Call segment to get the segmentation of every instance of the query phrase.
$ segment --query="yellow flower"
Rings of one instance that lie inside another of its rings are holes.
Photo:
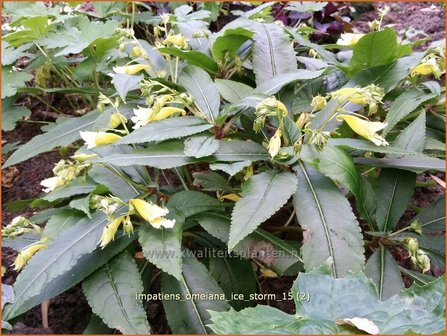
[[[114,129],[122,124],[128,123],[127,122],[127,118],[123,115],[120,113],[113,113],[110,118],[109,121],[109,128]]]
[[[158,205],[139,199],[131,199],[129,202],[130,204],[142,218],[149,222],[153,227],[158,228],[163,227],[167,228],[171,228],[175,225],[175,220],[169,220],[162,217],[166,216],[169,212],[168,208],[158,206]]]
[[[355,104],[362,105],[369,105],[369,113],[370,115],[377,112],[378,106],[385,94],[383,89],[375,85],[368,85],[367,87],[361,88],[356,87],[354,88],[343,88],[336,91],[330,93],[331,97],[338,100],[339,104],[348,101]]]
[[[298,128],[303,129],[305,126],[310,120],[310,114],[306,112],[302,112],[299,117],[295,123]]]
[[[261,267],[260,270],[261,276],[265,278],[278,278],[278,275],[273,271],[267,268],[263,267]]]
[[[344,102],[347,101],[360,105],[366,105],[368,97],[365,94],[364,90],[361,88],[343,88],[331,93],[330,92],[331,97],[336,99],[340,102]]]
[[[340,39],[337,40],[337,44],[341,46],[354,47],[358,42],[364,35],[365,34],[353,33],[343,33],[345,34],[341,34]]]
[[[273,158],[279,153],[281,146],[281,136],[282,134],[280,130],[278,129],[270,140],[268,146],[269,153],[271,157],[272,158]]]
[[[313,109],[315,110],[319,110],[323,109],[326,105],[327,103],[326,98],[320,95],[316,95],[318,96],[313,97],[311,104],[310,104]]]
[[[165,119],[171,116],[176,113],[186,114],[185,110],[179,108],[171,107],[163,107],[157,112],[152,108],[142,108],[134,109],[135,116],[130,119],[136,124],[132,128],[137,129],[151,122]]]
[[[134,46],[131,51],[131,55],[134,59],[135,58],[142,56],[144,57],[146,56],[146,52],[141,48],[137,46]]]
[[[90,149],[95,147],[112,143],[118,141],[121,137],[121,136],[111,133],[103,132],[99,132],[81,131],[80,133],[81,137],[85,142],[87,145],[87,149]]]
[[[112,241],[113,241],[116,233],[120,225],[123,221],[125,217],[124,216],[120,216],[113,220],[112,221],[111,223],[107,224],[103,230],[101,238],[99,242],[100,243],[100,247],[103,248],[107,245]]]
[[[18,271],[22,269],[27,263],[32,256],[38,251],[47,247],[45,244],[36,244],[28,247],[22,251],[17,255],[17,257],[14,262],[14,270]]]
[[[238,195],[233,193],[231,194],[224,195],[219,198],[222,202],[223,201],[226,199],[234,202],[238,202],[239,201],[241,197]]]
[[[382,137],[376,133],[381,130],[387,126],[387,123],[376,122],[372,122],[365,120],[359,118],[352,115],[347,115],[339,115],[335,118],[339,121],[344,120],[354,132],[365,138],[373,143],[378,146],[385,146],[389,143]]]
[[[185,110],[179,108],[171,107],[164,107],[160,109],[160,111],[153,116],[153,121],[157,121],[165,119],[173,115],[173,114],[180,113],[183,115],[187,114],[186,113]]]
[[[138,73],[143,70],[149,70],[151,67],[149,65],[141,64],[135,64],[137,65],[119,66],[113,68],[114,72],[118,74],[122,74],[133,75]]]
[[[422,75],[424,76],[433,74],[438,80],[442,74],[442,71],[435,59],[434,57],[431,57],[422,62],[410,71],[410,76],[413,77],[417,75]]]
[[[184,36],[181,34],[175,34],[177,35],[172,35],[168,37],[162,42],[164,46],[165,45],[172,45],[182,49],[186,49],[188,47],[188,43]]]
[[[123,224],[123,230],[126,234],[130,235],[134,233],[134,229],[132,223],[130,219],[130,216],[126,216],[126,217]]]
[[[273,96],[270,97],[265,99],[258,104],[256,108],[256,115],[259,116],[264,116],[269,115],[273,116],[279,112],[282,116],[287,116],[288,112],[287,108],[282,102],[278,100]]]
[[[162,227],[167,228],[173,228],[175,224],[175,220],[170,220],[163,217],[159,217],[161,218],[156,218],[155,220],[151,222],[151,224],[153,227],[158,229]]]

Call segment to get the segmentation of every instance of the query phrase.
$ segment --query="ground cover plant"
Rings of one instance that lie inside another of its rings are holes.
[[[30,112],[18,103],[25,94],[60,113],[51,100],[62,96],[76,114],[45,126],[45,132],[23,145],[11,144],[4,170],[42,153],[59,147],[64,158],[55,164],[52,176],[41,181],[42,196],[9,204],[9,209],[34,208],[32,216],[17,216],[2,229],[3,245],[19,251],[12,267],[20,272],[13,286],[2,285],[2,327],[6,332],[30,309],[56,296],[80,284],[93,314],[85,333],[147,334],[154,330],[147,318],[148,302],[153,296],[161,300],[171,332],[187,334],[289,333],[306,334],[368,333],[372,334],[439,333],[445,329],[445,278],[429,272],[435,267],[445,268],[445,195],[423,208],[413,208],[414,214],[406,223],[401,221],[416,190],[427,183],[444,183],[436,174],[445,171],[445,42],[403,37],[382,23],[390,8],[383,6],[365,34],[352,32],[349,14],[357,9],[347,4],[315,3],[266,3],[257,5],[212,3],[52,3],[3,3],[2,50],[2,126],[7,131]],[[273,297],[262,292],[261,280],[294,276],[293,288]],[[286,312],[266,304],[276,300],[290,301],[295,308]],[[428,182],[420,182],[421,173],[434,178]],[[159,281],[161,288],[154,291],[154,282]],[[405,254],[404,265],[396,256]]]

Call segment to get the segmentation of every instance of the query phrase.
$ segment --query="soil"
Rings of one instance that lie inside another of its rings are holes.
[[[81,334],[89,322],[91,311],[78,285],[70,290],[50,300],[49,319],[50,329],[42,328],[41,313],[40,305],[34,308],[22,316],[21,320],[14,325],[11,334]],[[9,187],[2,186],[2,225],[7,225],[11,219],[20,214],[26,216],[32,215],[33,211],[29,209],[17,212],[9,213],[4,210],[4,205],[11,201],[38,197],[41,192],[40,181],[52,175],[52,169],[54,165],[61,157],[57,150],[39,155],[16,166],[17,171],[11,171]],[[398,31],[410,27],[421,30],[430,35],[433,41],[443,39],[445,35],[444,21],[446,16],[440,4],[426,3],[388,3],[392,10],[384,20],[384,24],[392,26]],[[46,120],[52,121],[54,114],[47,110],[46,106],[37,104],[33,106],[28,106],[32,111],[32,115],[25,121],[19,122],[15,130],[8,132],[2,132],[3,143],[26,142],[35,136],[41,133],[40,125],[32,122]],[[155,334],[169,334],[170,330],[165,317],[161,301],[149,301],[147,311],[149,320]],[[294,277],[282,277],[278,279],[267,279],[262,281],[262,293],[274,293],[278,299],[290,290]],[[425,207],[443,194],[444,190],[438,187],[417,188],[412,201],[415,207]],[[13,271],[11,266],[17,253],[11,249],[2,248],[2,263],[7,269],[2,281],[6,284],[13,284],[18,273]],[[363,13],[358,21],[354,22],[355,27],[360,31],[365,32],[369,30],[367,23],[376,17],[376,11],[382,4],[374,3],[375,10]],[[288,313],[294,313],[294,305],[292,301],[278,301],[271,302],[259,301],[259,303],[272,305]],[[401,265],[409,267],[408,257],[403,249],[396,249],[393,253]],[[408,209],[398,225],[406,225],[415,214],[413,210]],[[154,293],[160,290],[159,281],[155,281],[151,289]],[[430,177],[424,173],[417,178],[421,181],[427,181]],[[432,274],[437,276],[444,271],[439,269],[431,269]],[[60,103],[58,109],[65,110],[64,104]],[[445,179],[445,174],[437,174],[438,178]],[[431,11],[420,11],[431,7]],[[411,283],[405,279],[407,286]],[[70,110],[65,114],[73,114]]]

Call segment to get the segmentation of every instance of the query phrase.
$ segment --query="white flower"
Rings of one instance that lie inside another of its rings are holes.
[[[149,123],[152,119],[155,113],[153,109],[149,108],[137,108],[139,109],[134,109],[134,112],[135,116],[131,117],[131,119],[134,124],[133,129],[137,129]]]
[[[173,228],[175,224],[176,221],[175,220],[171,220],[161,217],[159,217],[152,221],[151,224],[153,227],[158,229],[162,227],[167,228]]]
[[[104,145],[112,143],[120,139],[122,137],[121,136],[111,133],[103,132],[99,132],[81,131],[80,134],[82,138],[86,143],[87,145],[87,149],[89,149],[102,145]]]
[[[62,178],[58,176],[54,176],[41,181],[41,185],[47,189],[43,189],[44,193],[48,193],[52,191],[56,188],[65,184],[65,180]]]

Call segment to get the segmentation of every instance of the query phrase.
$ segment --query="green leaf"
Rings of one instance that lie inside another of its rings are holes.
[[[91,161],[96,162],[101,162],[123,167],[135,165],[145,165],[161,169],[165,169],[183,166],[195,162],[195,159],[187,157],[184,153],[184,145],[181,141],[177,141],[168,141],[157,144],[149,144],[146,148],[134,150],[130,153],[126,154],[115,154],[107,155],[102,158],[97,158]]]
[[[210,321],[210,317],[209,310],[220,311],[225,311],[229,309],[228,303],[222,299],[225,295],[214,279],[209,273],[205,266],[198,261],[189,250],[185,250],[185,256],[183,260],[183,270],[180,281],[164,272],[161,277],[161,291],[165,294],[170,294],[178,296],[178,300],[163,300],[163,304],[167,319],[173,333],[180,334],[209,334],[209,328],[206,328]],[[217,295],[219,299],[200,299],[192,295]]]
[[[249,160],[253,162],[258,161],[267,160],[269,156],[265,148],[257,143],[250,141],[232,140],[227,141],[219,141],[220,144],[218,150],[214,153],[213,157],[218,161],[230,162],[233,161],[245,161]]]
[[[355,74],[362,69],[375,67],[392,63],[397,59],[397,35],[391,28],[386,28],[377,32],[371,32],[362,37],[354,47],[353,50],[353,54],[349,66],[349,70],[351,74]]]
[[[394,229],[409,203],[414,190],[416,179],[416,174],[411,172],[395,169],[382,169],[380,175],[378,184],[377,197],[378,204],[376,214],[377,225],[380,231],[386,232]]]
[[[237,52],[245,42],[252,38],[253,34],[254,33],[242,27],[238,27],[236,28],[223,28],[213,43],[211,48],[214,58],[222,61],[227,53],[231,56],[235,57]]]
[[[254,231],[259,225],[268,219],[282,207],[296,190],[297,184],[297,180],[293,174],[286,172],[280,173],[271,170],[253,176],[242,185],[242,198],[236,203],[232,213],[232,220],[228,246],[231,251],[238,242]]]
[[[307,146],[303,147],[301,154],[302,159],[317,168],[323,174],[345,186],[348,190],[352,192],[356,199],[356,205],[358,210],[365,219],[372,225],[373,221],[373,213],[376,207],[376,201],[375,194],[369,181],[358,172],[350,155],[341,149],[331,145],[326,145],[320,152],[315,149]]]
[[[169,47],[167,48],[158,48],[158,51],[163,54],[166,54],[178,57],[187,61],[189,65],[197,66],[209,72],[214,74],[218,72],[218,65],[210,57],[203,53],[195,50],[185,51],[179,49],[175,47]]]
[[[63,198],[67,198],[76,195],[87,194],[93,191],[97,186],[94,182],[88,179],[86,181],[82,178],[78,178],[74,180],[63,186],[61,186],[50,192],[41,198],[51,202]]]
[[[393,158],[384,158],[380,159],[370,158],[355,158],[354,160],[357,164],[376,167],[393,168],[401,169],[419,173],[429,170],[445,171],[445,161],[441,160],[441,159],[425,156],[409,157]]]
[[[82,219],[74,226],[60,233],[57,239],[51,242],[47,248],[36,253],[30,260],[25,268],[19,275],[14,285],[14,290],[17,296],[15,302],[11,305],[5,306],[3,313],[3,319],[9,320],[25,312],[45,300],[53,297],[72,287],[89,275],[115,255],[124,249],[133,240],[127,236],[118,238],[104,249],[96,249],[104,227],[109,222],[103,213],[95,213],[91,219],[86,218]]]
[[[428,284],[436,279],[436,278],[427,274],[425,274],[414,271],[409,270],[403,267],[399,266],[400,271],[405,274],[407,275],[414,280],[414,284],[416,284],[420,286],[423,286]]]
[[[59,48],[63,48],[62,50],[55,54],[55,57],[63,56],[71,54],[78,54],[90,46],[93,46],[102,40],[113,35],[118,25],[118,21],[112,20],[106,20],[105,22],[97,21],[91,21],[85,16],[78,16],[76,26],[68,27],[61,31],[49,33],[47,37],[42,40],[43,45],[50,49]]]
[[[245,97],[250,94],[253,90],[253,88],[243,83],[235,81],[223,79],[215,79],[215,84],[221,96],[227,101],[232,104],[237,102]]]
[[[279,275],[288,274],[297,274],[296,270],[302,270],[302,261],[299,255],[299,251],[297,247],[288,243],[272,234],[259,228],[258,228],[237,244],[233,249],[233,253],[238,256],[245,259],[251,259],[254,255],[254,251],[256,258],[265,264]],[[228,243],[231,223],[231,219],[225,216],[214,213],[204,213],[194,218],[209,234],[225,243]]]
[[[93,111],[81,117],[71,119],[57,126],[45,134],[39,135],[30,140],[29,142],[22,146],[9,157],[3,167],[4,168],[14,165],[41,153],[46,152],[58,146],[66,146],[75,141],[80,139],[80,131],[90,130],[99,116],[98,111]]]
[[[209,172],[194,172],[193,175],[194,180],[193,185],[205,191],[225,191],[230,193],[234,193],[234,189],[230,186],[227,180],[221,175],[217,173],[207,171]]]
[[[22,29],[19,29],[2,37],[2,41],[3,40],[9,43],[14,47],[18,47],[23,44],[30,42],[34,42],[46,36],[49,31],[54,27],[54,24],[49,24],[47,16],[43,16],[27,17],[24,15],[25,18],[17,24]]]
[[[112,166],[104,167],[98,165],[94,165],[88,172],[89,177],[90,177],[96,182],[103,185],[107,186],[108,190],[115,196],[118,197],[125,202],[140,195],[140,193],[138,189],[123,178],[123,175],[126,176],[124,172],[121,168]]]
[[[375,285],[362,274],[349,275],[341,279],[335,279],[328,275],[314,273],[300,274],[294,284],[292,290],[296,305],[296,315],[288,315],[275,308],[259,305],[254,308],[248,308],[240,312],[232,310],[228,312],[211,312],[213,324],[209,326],[215,333],[222,334],[360,334],[366,331],[342,323],[343,319],[362,318],[369,320],[378,329],[377,334],[393,334],[416,333],[424,334],[441,333],[445,328],[445,291],[444,276],[423,287],[414,286],[382,302],[378,297]]]
[[[444,195],[438,199],[427,207],[411,221],[417,220],[421,226],[423,233],[433,233],[441,231],[444,231],[445,227],[445,195]]]
[[[133,132],[117,141],[115,144],[135,144],[147,142],[158,141],[180,138],[205,131],[213,127],[214,126],[198,118],[190,116],[185,116],[181,117],[174,117],[150,123],[133,131]]]
[[[138,89],[140,87],[140,83],[141,81],[144,77],[143,75],[133,76],[135,75],[121,74],[118,73],[113,75],[113,79],[112,81],[114,86],[122,100],[125,101],[128,92],[134,90]]]
[[[413,53],[413,55],[401,58],[391,64],[363,70],[350,80],[350,82],[346,85],[350,87],[359,86],[363,87],[371,84],[375,84],[383,88],[385,92],[389,92],[399,84],[402,79],[406,78],[409,74],[409,69],[420,62],[426,53],[420,52],[418,53]]]
[[[143,286],[140,274],[134,259],[126,251],[110,260],[102,267],[90,276],[83,282],[82,287],[86,298],[94,313],[100,317],[110,328],[117,329],[124,334],[149,334],[150,330],[145,311],[141,303],[136,300],[136,293],[143,293]]]
[[[327,144],[343,148],[348,148],[365,151],[369,151],[377,153],[400,156],[409,155],[417,155],[417,153],[412,151],[392,146],[377,146],[370,142],[366,140],[361,139],[341,138],[334,138],[329,140]]]
[[[386,116],[385,122],[387,122],[387,125],[382,132],[383,137],[401,120],[406,116],[415,110],[425,102],[437,96],[432,93],[427,93],[423,91],[416,89],[407,90],[394,100]]]
[[[256,285],[257,287],[256,277],[251,264],[248,260],[239,259],[237,256],[230,256],[223,258],[214,257],[209,259],[209,272],[223,290],[227,298],[231,298],[232,294],[242,294],[244,299],[245,300],[234,300],[230,301],[230,305],[238,311],[251,305],[250,299],[250,295],[256,293]]]
[[[292,30],[287,29],[288,33],[292,35],[295,40],[299,43],[299,45],[307,47],[316,51],[317,51],[320,56],[321,56],[322,60],[330,64],[337,65],[341,64],[337,61],[335,54],[325,49],[324,46],[314,43],[311,42],[300,34]]]
[[[170,197],[167,204],[169,208],[173,208],[176,210],[181,212],[186,218],[193,215],[203,212],[216,210],[216,208],[221,208],[222,204],[219,200],[204,193],[196,191],[182,191],[174,194]]]
[[[85,216],[80,212],[76,210],[68,209],[63,209],[57,213],[52,216],[48,221],[43,231],[43,235],[53,239],[59,235],[62,231],[74,226]]]
[[[256,78],[256,82],[258,86],[263,83],[263,82],[279,75],[297,71],[297,61],[294,50],[286,33],[283,28],[273,23],[265,23],[253,22],[252,26],[255,33],[252,51],[252,58],[253,68]]]
[[[365,275],[371,279],[376,284],[380,300],[386,300],[394,295],[399,293],[405,287],[400,273],[399,266],[396,262],[391,254],[384,246],[380,246],[369,258],[366,264],[365,271]]]
[[[110,328],[105,324],[101,318],[94,314],[92,314],[89,323],[85,329],[84,328],[83,334],[93,335],[100,334],[111,334],[115,331],[114,330]]]
[[[70,201],[69,206],[74,209],[76,209],[83,212],[84,213],[90,218],[91,218],[90,204],[90,195],[86,195],[88,196],[75,198],[74,199]]]
[[[213,136],[195,136],[185,140],[185,147],[184,152],[186,156],[198,158],[210,156],[218,150],[219,146],[219,141]]]
[[[301,226],[305,230],[303,239],[302,254],[305,270],[309,271],[321,265],[330,257],[334,260],[331,271],[334,277],[342,277],[350,271],[360,271],[364,265],[364,247],[360,227],[348,201],[331,181],[317,171],[299,162],[296,168],[298,183],[298,188],[293,199],[293,203],[296,210],[297,218]]]
[[[171,275],[180,280],[182,269],[182,254],[181,247],[183,216],[178,214],[173,216],[171,210],[167,218],[172,219],[176,219],[176,223],[173,229],[167,229],[162,227],[158,229],[146,222],[141,225],[139,232],[139,242],[143,250],[143,253],[146,259],[163,271]]]
[[[422,153],[425,144],[426,136],[426,117],[425,112],[422,112],[415,120],[400,133],[396,139],[393,144],[394,147],[401,148],[405,150]]]
[[[205,119],[211,123],[214,123],[215,119],[219,116],[220,104],[220,97],[216,86],[209,75],[202,69],[198,67],[189,65],[190,66],[185,67],[179,78],[178,83],[184,87],[193,97],[196,105]]]
[[[15,127],[17,122],[21,120],[25,117],[31,114],[31,110],[26,107],[13,105],[14,101],[14,98],[9,98],[9,97],[2,100],[2,114],[1,118],[2,122],[2,131],[12,131]]]
[[[239,172],[246,167],[247,167],[251,165],[251,161],[240,161],[242,162],[226,163],[213,163],[209,165],[210,169],[213,170],[219,170],[224,172],[232,176],[236,175]]]
[[[13,97],[17,92],[17,88],[26,86],[26,82],[31,80],[34,78],[31,74],[21,71],[13,71],[7,67],[2,67],[2,93],[1,98],[3,99],[7,97]],[[3,112],[3,107],[2,110]]]
[[[264,80],[257,85],[256,91],[263,94],[270,95],[275,94],[279,91],[285,86],[299,80],[308,80],[317,78],[323,74],[323,70],[319,71],[312,71],[299,69],[292,72],[285,73],[283,74],[279,74]]]

